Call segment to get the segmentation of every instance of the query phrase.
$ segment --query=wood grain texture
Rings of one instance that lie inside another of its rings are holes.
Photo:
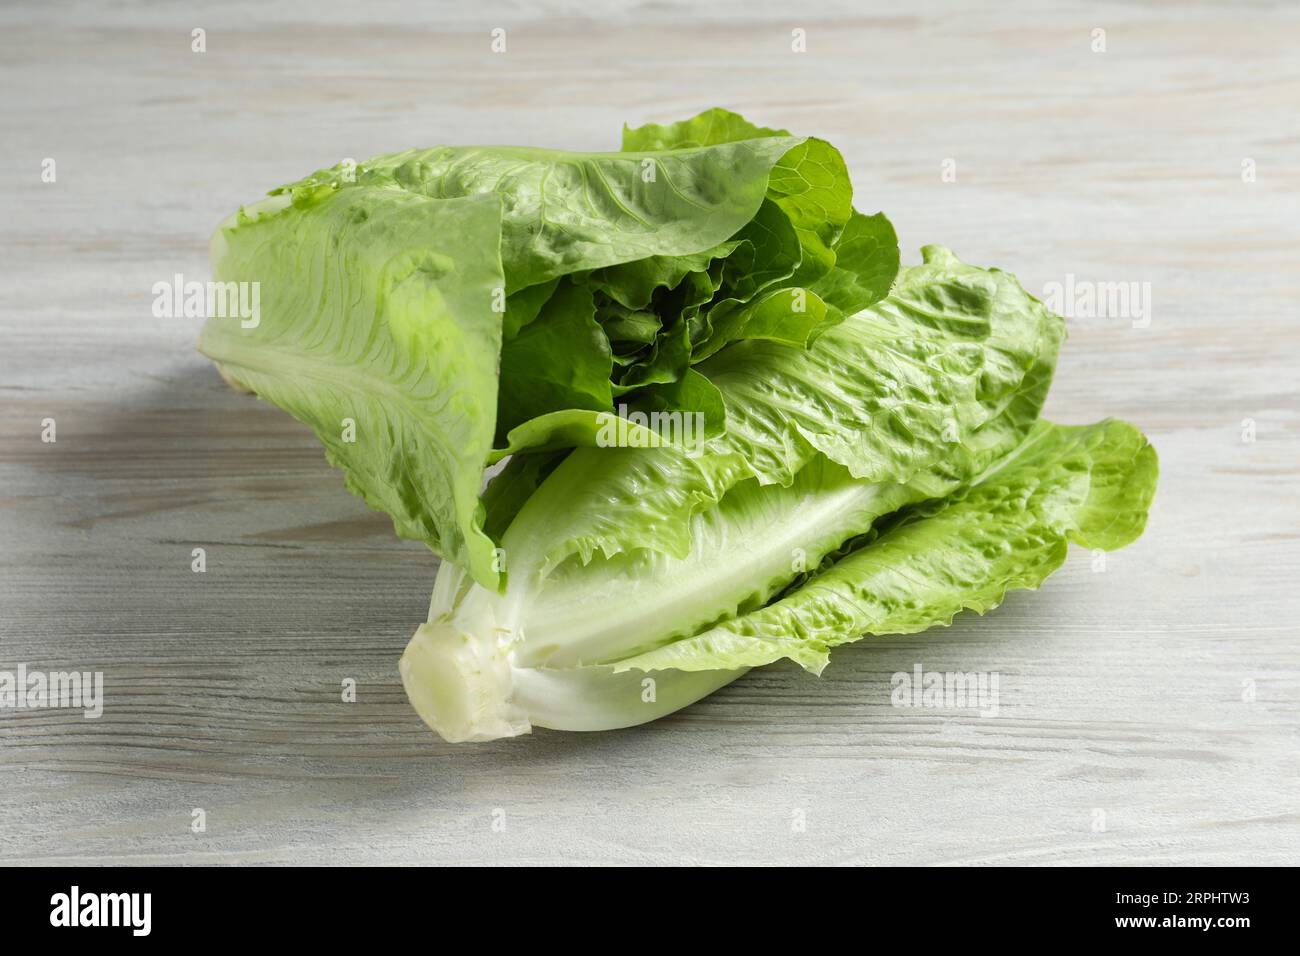
[[[0,862],[184,863],[1295,863],[1300,845],[1300,521],[1300,137],[1300,14],[1288,5],[866,4],[511,4],[241,3],[6,4],[0,11],[0,209],[0,667],[102,669],[108,698],[98,721],[60,710],[0,712]],[[861,209],[888,211],[913,262],[919,245],[939,240],[970,261],[1013,269],[1031,292],[1065,279],[1150,282],[1153,321],[1074,318],[1047,413],[1065,423],[1123,416],[1147,430],[1162,456],[1162,482],[1146,536],[1096,573],[1080,553],[1040,591],[937,633],[845,647],[820,680],[787,665],[762,669],[685,712],[643,728],[598,735],[551,734],[461,748],[437,742],[405,704],[396,658],[425,611],[435,562],[346,492],[308,432],[277,410],[229,390],[194,350],[196,320],[153,318],[151,284],[177,273],[206,278],[206,239],[217,220],[266,188],[345,157],[447,141],[612,148],[623,122],[669,121],[716,104],[834,142],[849,161]],[[919,663],[930,669],[1000,673],[1001,715],[892,708],[889,676]],[[489,53],[488,30],[507,28],[508,53]],[[191,28],[207,29],[208,53],[190,53]],[[207,548],[207,574],[189,571],[194,546]],[[340,681],[358,680],[358,703],[340,702]],[[808,30],[808,53],[789,51],[794,27]],[[42,158],[57,159],[57,183],[41,183]],[[40,442],[44,417],[57,419],[57,443]],[[207,810],[207,832],[189,830],[194,807]],[[1107,52],[1089,50],[1095,27],[1107,30]],[[940,181],[943,160],[956,160],[957,182]],[[1242,182],[1244,158],[1256,161],[1257,181]]]

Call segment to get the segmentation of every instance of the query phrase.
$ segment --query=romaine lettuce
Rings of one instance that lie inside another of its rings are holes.
[[[261,323],[212,317],[199,344],[226,376],[311,425],[351,489],[443,558],[428,614],[401,660],[402,680],[419,714],[448,740],[485,740],[543,727],[596,730],[644,722],[692,702],[753,667],[786,657],[820,672],[831,647],[871,634],[908,633],[948,622],[959,609],[989,610],[1012,588],[1036,587],[1063,559],[1068,540],[1096,548],[1120,547],[1139,535],[1155,485],[1155,452],[1123,422],[1073,428],[1039,422],[1064,326],[1007,273],[968,266],[943,247],[925,247],[921,264],[900,270],[896,235],[884,215],[856,212],[844,159],[828,142],[755,126],[720,109],[677,124],[625,129],[621,153],[582,154],[514,147],[434,147],[336,166],[282,187],[223,222],[212,242],[218,279],[261,282]],[[652,425],[662,413],[699,416],[695,441]]]

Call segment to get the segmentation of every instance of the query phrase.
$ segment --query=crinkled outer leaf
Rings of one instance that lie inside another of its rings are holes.
[[[819,457],[802,469],[788,487],[760,484],[751,478],[730,489],[715,506],[698,512],[690,523],[687,555],[679,557],[652,550],[624,552],[586,564],[574,559],[558,565],[534,591],[513,572],[520,553],[520,536],[508,531],[503,540],[512,575],[498,620],[523,637],[514,654],[519,666],[566,667],[598,663],[649,650],[666,641],[687,637],[717,620],[756,609],[782,590],[802,567],[815,566],[847,537],[869,528],[876,519],[917,498],[907,486],[859,481],[838,465]],[[593,614],[593,608],[608,608],[607,613]]]
[[[362,221],[364,205],[429,200],[417,208],[432,209],[437,202],[477,196],[500,199],[501,220],[496,240],[465,236],[459,255],[499,256],[504,282],[490,294],[494,309],[504,303],[497,443],[519,451],[528,438],[558,441],[575,432],[573,420],[555,429],[557,412],[609,410],[615,398],[680,381],[691,364],[727,342],[727,336],[713,336],[709,313],[715,305],[737,309],[777,283],[788,281],[808,255],[805,247],[843,229],[838,210],[850,189],[840,158],[818,161],[825,144],[803,149],[804,140],[755,127],[731,115],[724,122],[742,139],[712,133],[705,145],[603,154],[583,154],[513,147],[438,147],[381,156],[359,165],[344,163],[273,191],[274,199],[255,214],[241,214],[223,233],[252,228],[254,218],[266,218],[258,233],[281,232],[290,246],[299,239],[287,230],[300,219],[264,215],[271,207],[329,212],[336,205],[356,211],[340,233]],[[337,277],[287,267],[276,282],[303,305],[319,301]],[[795,315],[788,330],[775,326],[782,317],[768,306],[759,321],[746,322],[753,334],[804,344],[812,338],[807,316]],[[597,328],[565,292],[567,283],[585,283],[614,305],[646,307],[624,315],[596,310]],[[293,329],[304,338],[302,349],[322,335],[301,307]],[[432,541],[471,534],[467,527],[433,529]],[[387,236],[389,254],[400,258],[402,235]],[[813,222],[818,207],[828,210],[826,223]],[[598,379],[609,352],[607,385]],[[422,232],[413,228],[409,241],[417,247]],[[544,422],[519,429],[537,416]]]
[[[481,529],[478,495],[494,432],[501,316],[492,311],[492,292],[503,283],[497,249],[501,202],[493,195],[437,203],[408,192],[362,188],[306,197],[291,205],[274,198],[223,223],[213,242],[214,272],[219,280],[260,282],[260,324],[246,330],[238,317],[208,319],[198,347],[229,377],[308,424],[323,443],[329,460],[344,471],[348,488],[391,516],[398,535],[425,541],[444,558],[470,569],[478,581],[494,587],[493,542]]]
[[[909,486],[919,498],[946,494],[1017,445],[1035,420],[1051,378],[1063,323],[1022,290],[1009,274],[966,266],[945,250],[929,247],[924,264],[905,271],[894,294],[878,306],[843,321],[806,350],[763,341],[739,342],[695,368],[717,388],[725,407],[726,429],[693,458],[677,448],[579,448],[559,465],[512,525],[512,568],[543,576],[573,554],[583,562],[645,547],[684,560],[690,551],[690,516],[718,502],[737,483],[751,477],[759,484],[789,486],[797,473],[819,454],[846,468],[856,479]]]
[[[506,546],[510,552],[510,566],[515,580],[523,570],[531,578],[541,578],[573,554],[585,563],[598,554],[609,556],[643,547],[685,558],[690,548],[689,518],[692,514],[716,503],[728,488],[753,474],[741,456],[714,451],[691,457],[672,447],[576,447],[529,499],[511,526]]]
[[[1014,447],[1036,416],[1051,378],[1064,324],[1026,293],[1010,274],[965,265],[945,248],[925,247],[923,265],[904,270],[889,298],[824,333],[810,349],[798,350],[763,341],[741,341],[696,368],[717,385],[727,401],[726,450],[743,458],[762,481],[784,483],[817,451],[846,467],[856,477],[879,481],[911,482],[922,472],[933,474],[935,494],[950,483],[968,480],[992,456]]]
[[[487,454],[478,431],[498,409],[496,359],[457,344],[466,328],[440,320],[448,308],[475,308],[485,327],[476,330],[498,355],[506,377],[500,390],[499,457],[533,442],[592,441],[606,422],[595,415],[612,405],[612,358],[585,304],[574,307],[559,279],[648,258],[701,255],[711,263],[763,207],[773,167],[800,139],[766,138],[668,153],[579,154],[520,148],[436,148],[383,156],[355,168],[342,165],[273,191],[273,198],[241,213],[219,231],[219,278],[262,280],[263,330],[237,338],[228,322],[213,321],[203,345],[228,375],[313,424],[353,489],[392,516],[400,534],[425,540],[446,559],[471,566],[480,583],[496,582],[489,545],[465,490],[478,485]],[[689,360],[689,333],[684,325],[652,367],[632,371],[640,386],[679,379]],[[384,411],[387,431],[342,443],[336,410],[362,402]],[[449,447],[433,453],[434,441],[412,440],[403,430],[447,437]],[[467,265],[480,263],[495,270],[496,283],[485,286]],[[360,355],[374,367],[354,368]]]
[[[1157,456],[1142,434],[1126,422],[1108,421],[1092,426],[1066,427],[1040,421],[1025,442],[961,493],[912,509],[872,542],[855,551],[780,600],[755,612],[725,621],[699,635],[617,662],[616,669],[734,670],[789,658],[818,673],[827,664],[830,648],[871,635],[914,633],[949,622],[963,608],[983,613],[999,605],[1009,590],[1038,587],[1064,560],[1068,542],[1108,550],[1124,546],[1142,534],[1158,473]]]
[[[774,168],[801,140],[789,137],[775,137],[664,152],[578,153],[520,147],[435,147],[379,156],[353,169],[338,166],[279,189],[300,196],[325,191],[386,188],[435,199],[480,195],[500,195],[503,212],[500,247],[507,289],[510,293],[563,276],[656,256],[680,256],[712,249],[729,239],[754,217],[768,191]],[[796,171],[783,168],[780,181],[797,190]]]

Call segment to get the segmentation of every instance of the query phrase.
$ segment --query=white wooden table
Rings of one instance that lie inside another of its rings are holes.
[[[5,4],[0,14],[0,667],[103,670],[107,702],[97,721],[66,710],[0,710],[0,862],[1289,863],[1300,848],[1300,662],[1296,580],[1300,569],[1300,271],[1300,13],[1285,6],[892,4],[817,9],[815,4],[615,5],[293,3],[271,9],[250,0],[202,9],[189,4]],[[197,320],[153,318],[151,285],[176,273],[207,279],[206,240],[217,220],[264,189],[345,157],[442,142],[614,148],[622,123],[678,119],[714,104],[834,142],[849,160],[861,209],[888,211],[913,262],[922,243],[944,242],[969,261],[1011,268],[1032,292],[1054,281],[1151,283],[1150,327],[1119,317],[1073,317],[1048,414],[1068,423],[1119,415],[1144,427],[1160,451],[1163,476],[1146,536],[1096,573],[1080,553],[1037,594],[1016,594],[998,612],[922,636],[841,649],[822,680],[785,665],[758,671],[698,705],[650,726],[596,736],[549,733],[474,747],[441,744],[404,702],[395,661],[426,608],[435,561],[347,493],[310,434],[281,411],[229,390],[194,349]],[[892,708],[889,676],[920,663],[929,670],[994,670],[1001,675],[1001,715]],[[507,29],[507,53],[489,52],[492,28]],[[191,573],[192,548],[206,548],[207,573]],[[191,29],[206,29],[206,53],[191,53]],[[355,705],[339,699],[347,677],[360,685]],[[806,30],[807,53],[791,52],[791,30]],[[40,441],[44,418],[56,419],[56,443]],[[44,158],[56,159],[56,182],[41,181]],[[193,809],[206,811],[206,831],[192,832]]]

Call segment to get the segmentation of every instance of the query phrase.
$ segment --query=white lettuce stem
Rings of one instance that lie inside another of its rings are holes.
[[[613,673],[613,667],[534,668],[515,666],[509,634],[496,626],[490,602],[470,600],[463,603],[457,616],[429,622],[417,629],[401,659],[399,669],[409,699],[426,724],[450,742],[484,741],[528,733],[533,725],[560,730],[589,731],[616,729],[654,720],[697,701],[745,673],[745,669],[692,672],[677,671]],[[456,589],[445,582],[462,573],[452,569],[450,575],[439,575],[443,594]]]

